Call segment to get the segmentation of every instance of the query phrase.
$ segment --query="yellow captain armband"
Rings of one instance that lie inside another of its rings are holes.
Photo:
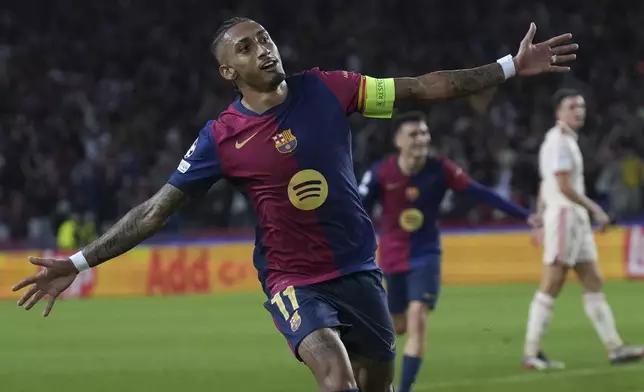
[[[393,78],[382,79],[378,79],[367,76],[363,76],[360,82],[357,108],[365,117],[374,118],[391,118],[392,116],[395,98],[395,87]]]

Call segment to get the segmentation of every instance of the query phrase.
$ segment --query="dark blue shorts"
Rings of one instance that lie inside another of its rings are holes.
[[[297,352],[299,345],[306,336],[317,329],[330,328],[339,330],[344,344],[350,354],[354,354],[377,361],[392,361],[395,357],[395,336],[386,301],[386,293],[382,284],[382,273],[378,270],[373,270],[354,273],[325,282],[308,286],[291,286],[274,296],[264,304],[272,315],[277,329],[283,334],[296,357],[301,360]]]
[[[385,274],[389,310],[393,314],[404,314],[410,301],[419,301],[425,303],[432,311],[436,307],[440,292],[441,284],[441,279],[440,256],[436,256],[436,259],[431,262],[417,267],[407,272]]]

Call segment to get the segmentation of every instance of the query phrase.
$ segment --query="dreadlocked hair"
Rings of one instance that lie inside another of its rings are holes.
[[[234,26],[242,22],[249,21],[253,21],[249,18],[243,17],[232,17],[222,23],[215,33],[212,41],[210,47],[211,52],[215,57],[219,64],[218,51],[218,47],[221,41],[228,30]],[[241,91],[236,83],[232,80],[233,87],[235,92],[240,96],[242,96]]]

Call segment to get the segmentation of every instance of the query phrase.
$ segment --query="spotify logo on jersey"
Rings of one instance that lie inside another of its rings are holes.
[[[401,228],[407,232],[414,232],[421,228],[424,220],[424,216],[420,210],[413,208],[409,208],[411,209],[406,209],[400,214],[399,219],[399,224]]]
[[[320,207],[325,201],[328,195],[328,187],[327,182],[323,175],[316,170],[307,169],[296,173],[291,179],[288,186],[288,193],[289,199],[294,206],[299,209],[309,211]]]

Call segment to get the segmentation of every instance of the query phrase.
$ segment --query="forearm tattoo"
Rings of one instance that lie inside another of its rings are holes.
[[[104,234],[85,248],[83,253],[90,266],[93,267],[122,254],[133,248],[160,230],[169,216],[179,208],[187,198],[185,194],[174,186],[166,184],[150,199],[131,210]]]
[[[439,77],[444,78],[446,83],[450,86],[449,92],[452,97],[460,97],[476,93],[497,85],[504,81],[505,79],[502,67],[497,63],[493,63],[484,66],[471,69],[451,71],[443,71],[437,72],[434,78]]]
[[[477,93],[504,82],[505,78],[501,65],[495,62],[490,64],[475,68],[458,70],[442,71],[433,72],[416,78],[399,78],[395,80],[396,94],[396,99],[413,97],[420,99],[435,100],[457,98]]]

